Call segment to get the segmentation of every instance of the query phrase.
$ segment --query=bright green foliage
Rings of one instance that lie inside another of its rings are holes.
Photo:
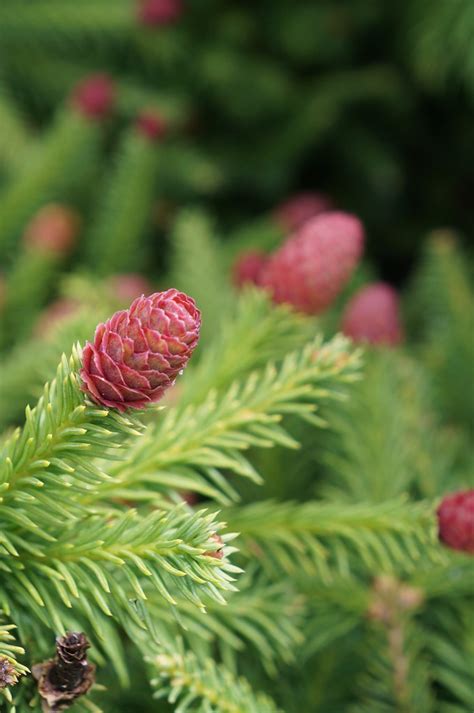
[[[153,499],[156,493],[166,493],[170,486],[196,491],[225,503],[236,498],[236,492],[222,471],[227,471],[259,483],[262,479],[244,453],[251,447],[268,448],[276,444],[289,448],[297,448],[298,444],[280,424],[283,415],[293,415],[319,427],[325,423],[316,413],[317,407],[315,402],[338,398],[340,385],[357,378],[358,354],[348,352],[348,340],[338,337],[325,346],[319,338],[301,350],[289,354],[278,368],[271,364],[261,371],[255,371],[243,382],[234,382],[223,395],[212,391],[203,403],[175,408],[149,428],[143,438],[131,449],[129,457],[112,469],[113,481],[102,483],[95,497],[129,497],[145,500]]]
[[[0,424],[4,427],[12,423],[17,423],[21,418],[28,403],[35,402],[41,392],[45,380],[53,376],[60,356],[78,338],[84,340],[91,335],[101,314],[105,319],[108,315],[99,309],[92,313],[88,310],[80,309],[79,313],[72,318],[57,326],[47,338],[38,335],[23,342],[9,352],[1,361],[2,378],[0,382]]]

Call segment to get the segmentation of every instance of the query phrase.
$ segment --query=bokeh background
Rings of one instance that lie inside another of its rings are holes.
[[[393,4],[368,0],[279,0],[245,1],[191,0],[143,3],[135,0],[3,0],[0,11],[1,53],[0,104],[0,178],[3,197],[0,215],[10,252],[3,250],[2,262],[8,257],[29,216],[42,200],[65,200],[78,208],[87,227],[107,202],[107,188],[127,147],[127,136],[139,112],[154,109],[167,128],[154,150],[154,167],[135,166],[142,158],[130,157],[128,186],[130,213],[140,212],[140,244],[147,244],[152,271],[161,270],[166,253],[166,232],[177,206],[202,200],[218,219],[222,239],[231,239],[234,230],[273,209],[278,203],[301,190],[318,190],[330,195],[337,207],[356,212],[368,227],[368,250],[384,278],[401,283],[415,262],[426,231],[450,225],[466,236],[472,223],[474,136],[474,4],[469,0],[402,0]],[[95,73],[106,73],[114,83],[114,101],[101,118],[101,137],[79,137],[63,128],[62,144],[56,136],[57,161],[44,162],[44,176],[30,182],[29,196],[8,198],[13,176],[28,170],[38,144],[52,142],[66,111],[71,109],[71,93],[78,82]],[[115,211],[112,198],[104,210]]]

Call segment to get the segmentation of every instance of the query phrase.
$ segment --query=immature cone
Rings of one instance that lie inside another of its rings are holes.
[[[7,687],[12,686],[16,684],[18,680],[18,675],[12,663],[5,656],[0,656],[0,690]]]
[[[139,133],[149,140],[154,141],[164,137],[167,131],[167,124],[161,116],[155,112],[149,111],[143,111],[137,118],[136,123],[136,127]]]
[[[452,494],[445,497],[441,503],[437,511],[439,532],[439,537],[442,542],[453,549],[463,551],[474,554],[474,489],[470,489]]]
[[[277,207],[273,214],[276,221],[286,233],[292,233],[301,228],[304,223],[310,219],[333,209],[332,201],[326,195],[315,192],[303,192],[295,195]]]
[[[239,288],[246,284],[250,284],[259,285],[263,268],[267,261],[267,257],[262,251],[256,250],[250,250],[241,254],[237,259],[233,267],[232,275],[234,284]]]
[[[275,303],[288,303],[303,312],[310,314],[320,313],[330,305],[348,281],[362,254],[364,239],[364,229],[359,219],[353,215],[341,212],[329,212],[309,220],[274,253],[262,270],[261,283],[271,294]]]
[[[174,23],[181,17],[183,10],[183,5],[181,0],[139,0],[138,7],[138,19],[141,24],[149,26],[162,26]]]
[[[346,335],[359,342],[366,342],[377,344],[397,345],[403,340],[403,331],[401,323],[398,293],[389,285],[382,282],[377,282],[364,287],[357,292],[351,299],[345,309],[342,320],[342,330]]]
[[[52,203],[41,208],[33,217],[27,226],[23,238],[24,244],[37,250],[59,254],[68,254],[74,246],[80,227],[80,218],[76,211],[64,205]]]
[[[83,351],[82,368],[80,373],[83,383],[83,389],[96,403],[123,411],[129,408],[144,408],[148,403],[158,401],[174,382],[178,374],[184,369],[198,342],[201,318],[193,299],[173,288],[164,292],[154,294],[148,297],[142,296],[135,300],[129,309],[115,313],[111,319],[97,327],[93,344],[87,343]]]
[[[224,543],[220,535],[216,533],[213,533],[210,538],[210,539],[220,545],[219,549],[215,550],[211,550],[204,552],[205,556],[211,557],[217,559],[222,559],[224,556],[224,550],[223,552]]]
[[[72,99],[73,105],[86,117],[99,120],[108,116],[113,108],[116,94],[114,84],[110,77],[106,74],[92,74],[80,82],[75,88],[73,92]]]

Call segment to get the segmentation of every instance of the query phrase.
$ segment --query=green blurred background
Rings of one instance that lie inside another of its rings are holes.
[[[45,187],[44,197],[76,203],[87,225],[96,218],[100,194],[123,147],[123,135],[139,110],[154,108],[166,122],[170,132],[156,149],[155,182],[147,200],[150,204],[141,239],[152,247],[153,271],[161,269],[165,242],[157,237],[177,205],[201,200],[218,218],[222,237],[230,239],[235,228],[273,209],[276,204],[301,190],[318,190],[330,195],[337,206],[357,213],[367,225],[369,252],[385,279],[402,282],[417,256],[423,235],[432,228],[451,226],[468,236],[472,223],[474,136],[474,3],[470,0],[404,0],[394,3],[371,0],[271,0],[251,1],[183,0],[174,21],[153,25],[142,20],[140,3],[128,0],[3,0],[0,10],[1,55],[0,96],[0,174],[3,199],[0,217],[2,223],[10,182],[28,165],[33,147],[51,133],[74,85],[90,73],[107,72],[114,79],[118,99],[98,144],[77,158],[86,164],[81,180],[70,182],[78,163],[64,161],[64,180]],[[13,225],[12,247],[24,228],[28,209]]]

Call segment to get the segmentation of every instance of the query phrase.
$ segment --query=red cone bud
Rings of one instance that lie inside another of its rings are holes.
[[[136,127],[140,134],[153,141],[157,139],[163,138],[167,131],[167,126],[165,120],[156,113],[147,111],[141,113],[136,120]]]
[[[395,345],[401,342],[403,337],[403,330],[401,324],[398,293],[389,285],[381,282],[365,286],[355,294],[349,302],[343,315],[342,324],[342,331],[356,341],[377,344]]]
[[[331,211],[333,207],[332,202],[326,195],[314,192],[303,192],[292,197],[285,202],[278,206],[274,213],[274,217],[276,221],[286,233],[292,233],[301,228],[303,224],[311,218],[315,217],[324,212]]]
[[[109,115],[113,107],[115,100],[115,88],[113,82],[109,76],[105,74],[96,74],[88,77],[80,82],[74,90],[72,98],[73,104],[84,116],[93,119],[102,119]]]
[[[144,408],[148,403],[158,401],[173,383],[179,373],[184,369],[198,342],[201,317],[193,299],[173,288],[164,292],[136,299],[129,309],[115,313],[111,319],[97,327],[93,344],[87,343],[83,351],[82,369],[80,373],[83,383],[83,390],[97,403],[123,411],[129,408]]]
[[[234,265],[233,270],[233,282],[237,287],[241,287],[247,283],[258,285],[260,284],[260,278],[263,268],[267,261],[267,257],[263,252],[256,250],[251,250],[241,254]]]
[[[170,24],[175,22],[181,17],[183,10],[183,5],[181,0],[140,0],[138,6],[138,18],[140,23],[147,26],[161,26]]]
[[[108,281],[111,292],[117,298],[119,302],[129,303],[138,297],[145,294],[149,294],[152,290],[150,283],[145,277],[139,274],[131,273],[112,276]]]
[[[216,550],[211,550],[204,552],[205,556],[211,557],[217,559],[222,559],[224,556],[224,550],[223,552],[224,543],[220,535],[216,533],[211,535],[210,539],[214,541],[221,546]]]
[[[364,238],[364,229],[359,219],[352,215],[341,212],[330,212],[311,219],[296,233],[287,240],[283,245],[268,261],[262,270],[261,283],[271,294],[275,303],[288,303],[303,312],[310,314],[320,313],[330,305],[348,281],[362,254]]]
[[[474,489],[459,492],[446,496],[441,503],[437,511],[440,540],[452,549],[463,551],[474,554]]]
[[[26,229],[23,238],[26,245],[35,249],[60,254],[68,254],[74,246],[80,227],[80,219],[78,213],[66,206],[58,204],[50,204],[40,209],[33,217]]]

